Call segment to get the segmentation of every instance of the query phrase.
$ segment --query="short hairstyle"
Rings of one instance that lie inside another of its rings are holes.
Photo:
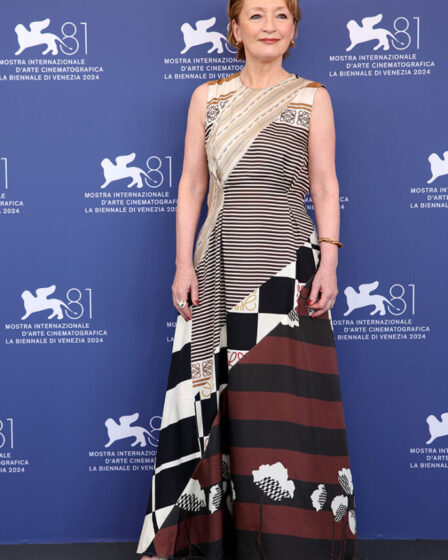
[[[246,0],[228,0],[228,9],[229,25],[227,38],[229,43],[237,48],[237,60],[246,60],[244,45],[238,46],[233,31],[231,23],[234,18],[238,23],[238,18],[243,8],[244,2]],[[299,0],[285,0],[286,5],[293,17],[295,25],[295,29],[294,38],[297,34],[297,25],[301,18],[301,11],[299,5]],[[285,58],[289,55],[289,46],[287,50],[282,57]]]

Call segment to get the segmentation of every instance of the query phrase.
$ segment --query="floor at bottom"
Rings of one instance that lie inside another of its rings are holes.
[[[0,560],[135,560],[141,557],[135,553],[137,546],[137,542],[114,542],[110,543],[84,543],[52,544],[0,545]],[[358,539],[358,549],[361,560],[448,560],[448,540],[383,540],[379,541]]]

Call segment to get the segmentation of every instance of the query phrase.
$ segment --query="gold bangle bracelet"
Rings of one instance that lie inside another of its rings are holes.
[[[340,241],[330,238],[320,238],[318,239],[319,243],[323,241],[325,242],[329,242],[337,245],[339,249],[340,248],[344,246],[343,245]]]

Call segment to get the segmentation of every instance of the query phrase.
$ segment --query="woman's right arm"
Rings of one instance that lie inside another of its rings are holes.
[[[173,304],[186,320],[191,319],[192,315],[188,304],[183,308],[178,308],[177,300],[187,301],[188,293],[191,292],[191,299],[195,304],[198,299],[198,285],[193,263],[193,245],[202,206],[208,187],[208,170],[205,146],[205,119],[208,91],[208,84],[204,83],[195,89],[191,98],[187,121],[183,167],[178,189],[178,195],[176,219],[176,272],[172,287]]]

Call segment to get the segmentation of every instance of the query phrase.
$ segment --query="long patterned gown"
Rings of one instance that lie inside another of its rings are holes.
[[[192,321],[186,321],[178,314],[156,461],[147,510],[136,553],[191,560],[342,560],[355,558],[357,539],[354,490],[350,466],[331,311],[313,318],[306,302],[321,253],[314,222],[305,209],[304,198],[309,190],[308,155],[308,131],[315,91],[324,85],[292,74],[279,83],[264,89],[247,88],[237,74],[209,83],[205,138],[210,180],[207,199],[208,213],[196,241],[194,264],[199,284],[199,306],[192,306]]]

